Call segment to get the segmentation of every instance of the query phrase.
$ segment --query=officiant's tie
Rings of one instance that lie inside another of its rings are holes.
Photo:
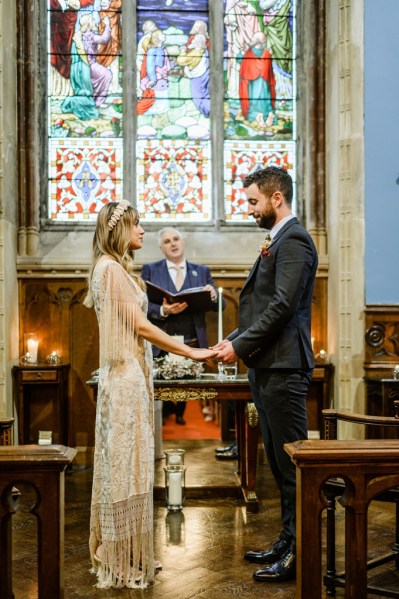
[[[184,278],[185,278],[183,273],[184,269],[184,266],[180,265],[181,266],[176,266],[172,267],[176,270],[176,277],[175,286],[178,292],[182,287],[184,282]]]

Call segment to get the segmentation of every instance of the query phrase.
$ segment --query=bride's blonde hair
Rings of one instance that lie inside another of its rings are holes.
[[[88,276],[88,292],[84,301],[84,305],[88,307],[93,307],[93,301],[91,285],[93,272],[98,261],[102,256],[106,255],[112,258],[122,266],[136,281],[142,289],[145,289],[145,285],[141,278],[133,275],[134,259],[134,253],[130,248],[131,231],[133,226],[138,223],[139,219],[138,211],[134,207],[127,205],[123,212],[119,217],[115,224],[110,226],[111,218],[117,208],[121,211],[121,207],[119,202],[110,202],[101,208],[98,214],[95,232],[93,239],[93,249],[92,264]]]

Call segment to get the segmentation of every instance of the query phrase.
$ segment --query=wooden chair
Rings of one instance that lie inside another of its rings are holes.
[[[345,587],[345,572],[336,572],[335,546],[335,523],[336,499],[344,494],[345,484],[342,479],[331,479],[324,485],[324,492],[327,502],[327,525],[326,570],[323,580],[328,596],[335,596],[337,587]],[[329,440],[337,439],[338,421],[341,421],[368,426],[395,427],[397,435],[399,436],[399,401],[394,401],[396,415],[393,417],[373,416],[358,414],[343,410],[328,409],[322,410],[324,429],[324,439]],[[369,570],[394,560],[399,568],[399,488],[394,488],[377,496],[375,500],[395,503],[396,514],[395,539],[391,552],[367,562],[367,570]],[[369,585],[367,588],[370,593],[386,597],[399,598],[399,591]]]

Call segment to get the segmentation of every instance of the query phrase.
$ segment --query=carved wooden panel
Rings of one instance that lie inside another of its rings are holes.
[[[25,353],[24,340],[25,333],[35,332],[39,339],[39,361],[43,363],[48,355],[56,349],[60,354],[64,363],[70,363],[68,410],[69,445],[81,448],[91,448],[94,444],[95,405],[91,389],[86,384],[92,371],[98,368],[98,328],[94,310],[85,308],[82,303],[85,295],[85,280],[81,278],[70,278],[32,277],[26,276],[19,279],[20,317],[20,354]],[[313,300],[312,335],[315,340],[315,352],[327,347],[327,277],[319,276],[316,280]],[[223,287],[223,294],[226,304],[223,314],[223,332],[225,336],[237,327],[239,295],[246,276],[223,277],[215,275],[214,280],[217,287]],[[209,312],[206,317],[209,344],[214,345],[217,341],[218,319],[217,312]],[[246,372],[245,366],[240,363],[240,372]]]
[[[399,306],[371,306],[366,309],[365,314],[366,319],[365,328],[365,365],[366,371],[384,372],[391,371],[394,365],[399,362]]]
[[[95,408],[91,390],[84,384],[92,371],[98,367],[98,329],[94,310],[85,308],[82,303],[85,293],[85,279],[47,279],[20,279],[20,355],[26,351],[24,344],[24,334],[35,332],[39,340],[39,362],[44,363],[48,355],[53,351],[57,351],[61,356],[64,363],[70,363],[68,408],[69,430],[69,438],[68,443],[72,446],[85,446],[92,447],[94,443],[94,428]]]
[[[383,388],[382,379],[388,379],[392,377],[392,371],[395,364],[399,363],[399,306],[382,305],[367,307],[365,313],[365,360],[366,410],[369,415],[383,415]],[[381,438],[382,430],[378,427],[368,427],[367,436],[371,438]]]

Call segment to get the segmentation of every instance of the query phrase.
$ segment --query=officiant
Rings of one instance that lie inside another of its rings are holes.
[[[209,290],[213,301],[212,307],[215,311],[218,309],[216,288],[208,267],[188,262],[185,257],[185,244],[182,233],[175,228],[165,227],[158,232],[159,247],[166,258],[155,262],[144,264],[142,270],[142,278],[174,294],[187,289],[201,287],[205,290]],[[185,302],[170,303],[163,297],[163,304],[157,304],[149,301],[148,316],[150,321],[171,335],[184,336],[184,342],[193,347],[209,347],[206,332],[205,311],[198,311],[193,313],[187,309],[189,305]],[[176,424],[185,425],[184,414],[186,403],[179,401],[176,405],[172,402],[164,402],[163,408],[165,417],[173,410],[176,415]],[[161,357],[164,352],[153,346],[153,357]]]

